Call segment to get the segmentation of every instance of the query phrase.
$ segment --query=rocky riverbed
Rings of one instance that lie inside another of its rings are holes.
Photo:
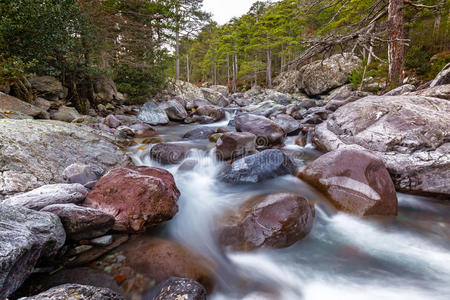
[[[351,89],[346,83],[346,70],[334,74],[336,63],[350,68],[359,60],[349,55],[329,58],[324,69],[313,63],[298,74],[282,76],[276,90],[253,88],[245,93],[231,94],[222,86],[197,87],[186,82],[173,82],[160,97],[141,106],[103,105],[87,117],[60,103],[61,91],[50,94],[57,96],[30,104],[5,94],[0,95],[0,299],[65,299],[71,295],[79,299],[227,299],[300,299],[352,298],[355,292],[365,290],[366,299],[445,299],[450,292],[450,223],[448,219],[450,188],[450,80],[446,69],[424,89],[405,86],[384,95],[375,95]],[[108,97],[116,98],[113,90]]]

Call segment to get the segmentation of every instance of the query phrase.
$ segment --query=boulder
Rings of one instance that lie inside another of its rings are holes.
[[[184,134],[183,138],[186,139],[192,140],[201,139],[209,139],[210,136],[216,132],[212,129],[208,127],[199,127],[192,130],[191,130],[185,134]]]
[[[95,77],[93,86],[94,88],[94,101],[97,103],[116,103],[121,104],[125,100],[122,94],[118,92],[116,85],[112,79],[108,77],[104,76],[100,76],[96,78]]]
[[[373,154],[366,151],[349,147],[345,149],[340,149],[328,153],[320,157],[306,167],[300,174],[300,178],[306,181],[316,187],[327,196],[330,200],[337,208],[347,212],[361,216],[372,215],[397,215],[397,198],[395,188],[387,170],[382,160]]]
[[[215,268],[214,264],[205,258],[189,249],[175,242],[148,236],[141,236],[123,245],[118,249],[126,258],[126,263],[139,273],[153,280],[158,284],[172,277],[178,277],[191,279],[196,281],[206,288],[207,292],[212,292],[214,285],[214,274]]]
[[[131,125],[130,126],[130,127],[134,132],[135,137],[138,138],[153,137],[158,134],[155,129],[151,126],[147,124],[143,123],[139,123]]]
[[[283,129],[286,135],[297,135],[300,130],[301,126],[299,122],[295,119],[289,115],[285,114],[281,114],[276,116],[277,117],[272,120],[276,123]]]
[[[230,104],[226,97],[221,93],[209,88],[201,88],[202,93],[204,98],[213,105],[217,106],[222,107],[228,106]]]
[[[84,204],[85,206],[100,210],[107,214],[115,216],[115,221],[114,230],[122,232],[142,232],[174,217],[178,210],[177,201],[180,194],[173,177],[168,171],[159,168],[141,167],[129,166],[131,167],[114,169],[101,178],[96,185],[88,195]]]
[[[185,278],[172,277],[156,286],[152,291],[144,296],[143,300],[178,300],[182,299],[187,300],[206,300],[206,290],[201,284],[194,280]]]
[[[160,106],[166,113],[170,120],[177,121],[182,121],[186,118],[188,117],[187,111],[186,110],[182,104],[180,104],[180,102],[176,100],[170,100],[166,102],[163,102]]]
[[[76,109],[72,107],[62,106],[55,112],[51,113],[51,119],[70,123],[71,122],[81,117],[81,116]]]
[[[105,170],[128,165],[131,161],[114,138],[87,126],[54,121],[12,120],[0,120],[0,195],[9,195],[28,191],[45,184],[63,182],[62,174],[65,168],[72,163],[89,164],[94,164]]]
[[[399,191],[426,194],[439,194],[450,195],[450,186],[447,181],[450,176],[450,158],[448,154],[450,150],[449,135],[450,127],[450,104],[447,100],[418,96],[401,96],[383,97],[371,96],[359,100],[341,107],[324,123],[316,127],[313,142],[318,148],[324,151],[333,151],[343,146],[353,144],[358,145],[374,153],[383,160],[391,176],[395,186]]]
[[[338,87],[342,86],[348,82],[351,74],[352,70],[358,68],[361,64],[361,59],[349,53],[343,53],[334,55],[326,59],[313,62],[302,67],[300,70],[301,75],[297,84],[302,89],[310,96],[316,96],[324,93]]]
[[[417,91],[404,94],[409,96],[412,95],[429,97],[442,98],[440,99],[450,100],[450,84],[445,84],[447,85],[438,85],[430,88],[419,90]]]
[[[278,75],[274,80],[275,90],[282,93],[295,94],[300,92],[300,90],[297,85],[298,84],[301,73],[297,70],[293,70],[295,71],[290,71],[284,72]]]
[[[255,183],[265,180],[275,178],[275,177],[290,174],[294,174],[296,167],[290,158],[280,150],[272,150],[266,150],[259,153],[242,158],[232,163],[232,165],[228,167],[219,175],[219,179],[225,182],[238,184]]]
[[[5,299],[19,287],[31,273],[39,259],[43,257],[53,257],[64,244],[65,240],[65,234],[64,229],[58,217],[50,213],[38,212],[22,207],[15,207],[0,203],[0,299]]]
[[[277,194],[261,195],[252,198],[247,201],[236,210],[227,213],[219,223],[219,240],[223,245],[230,246],[235,250],[244,251],[267,247],[274,248],[284,248],[290,246],[307,235],[312,229],[315,214],[313,206],[304,198],[296,194],[288,193],[275,193]]]
[[[104,175],[105,171],[101,168],[95,165],[88,165],[75,163],[69,166],[63,171],[62,175],[64,180],[68,183],[78,183],[89,189],[93,188],[99,179]]]
[[[214,91],[219,93],[226,97],[228,97],[229,93],[229,88],[227,86],[219,85],[211,85],[209,88]]]
[[[153,101],[147,101],[141,108],[137,116],[139,120],[145,123],[147,123],[151,125],[163,125],[169,123],[169,119],[165,111],[159,107],[157,103]]]
[[[103,235],[109,231],[113,226],[115,221],[114,217],[99,210],[86,207],[83,207],[72,204],[54,204],[44,208],[40,211],[50,212],[58,216],[62,222],[68,238],[75,240],[83,240],[95,238]]]
[[[116,128],[123,124],[121,122],[116,116],[112,115],[107,115],[103,122],[103,123],[109,127],[112,128]]]
[[[161,143],[151,147],[150,154],[151,158],[157,161],[162,164],[175,164],[181,162],[186,156],[188,149],[184,146],[179,144],[167,143]]]
[[[238,115],[235,119],[235,127],[238,132],[248,132],[252,133],[257,136],[257,146],[268,146],[272,145],[281,144],[283,141],[285,134],[284,130],[278,124],[271,120],[262,116],[261,116],[246,113]]]
[[[409,84],[404,84],[406,85],[403,85],[393,89],[390,91],[384,94],[384,96],[396,96],[411,92],[415,90],[417,88],[413,85]]]
[[[49,114],[43,109],[33,105],[25,102],[19,99],[9,95],[0,92],[0,111],[12,118],[16,118],[9,115],[13,114],[24,115],[32,117],[39,119],[49,119]]]
[[[61,82],[57,78],[50,76],[36,76],[28,78],[28,80],[32,87],[32,89],[37,91],[39,96],[48,100],[53,100],[51,101],[62,99],[64,98],[64,89]]]
[[[84,285],[74,284],[65,284],[50,289],[44,292],[34,296],[22,298],[20,300],[70,300],[74,299],[81,300],[91,300],[95,299],[102,300],[125,300],[120,295],[107,288],[102,288]]]
[[[196,114],[200,116],[208,117],[212,118],[215,122],[219,121],[225,118],[225,111],[221,108],[216,106],[210,105],[204,105],[197,108]]]
[[[55,204],[77,204],[84,201],[88,193],[88,189],[77,183],[72,184],[52,184],[43,186],[29,192],[11,197],[4,201],[5,204],[16,206],[20,206],[35,210],[40,210],[47,206]]]
[[[223,134],[218,140],[216,144],[216,155],[219,160],[224,160],[235,159],[244,156],[256,153],[255,145],[256,143],[256,137],[254,134],[247,132],[229,132]]]
[[[446,85],[450,84],[450,63],[445,66],[432,82],[431,81],[430,87],[433,88],[440,85]]]
[[[172,96],[177,96],[187,101],[187,102],[191,102],[195,99],[199,99],[203,98],[203,94],[201,90],[196,86],[190,83],[178,80],[179,81],[173,81],[168,83],[167,93],[171,95]]]

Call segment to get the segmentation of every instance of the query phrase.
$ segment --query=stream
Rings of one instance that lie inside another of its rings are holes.
[[[214,178],[226,163],[217,161],[214,154],[214,144],[206,140],[185,141],[181,137],[187,132],[199,126],[209,126],[213,128],[226,127],[233,114],[227,112],[227,120],[210,125],[185,125],[158,127],[158,131],[165,142],[182,143],[191,148],[186,159],[194,159],[199,162],[192,171],[178,171],[179,165],[163,166],[150,159],[149,152],[152,145],[137,145],[130,150],[134,164],[165,168],[173,174],[181,194],[178,214],[160,230],[159,234],[193,249],[214,261],[217,265],[216,291],[207,299],[219,300],[240,299],[304,299],[308,300],[339,299],[393,299],[397,300],[434,299],[450,299],[450,206],[446,203],[429,198],[398,193],[399,212],[397,217],[357,217],[339,212],[315,189],[294,176],[283,176],[262,183],[249,185],[230,185],[219,182]],[[214,221],[224,212],[239,205],[253,195],[276,192],[291,192],[300,194],[315,204],[316,212],[315,224],[310,234],[304,239],[286,249],[266,249],[245,253],[222,248],[216,241],[214,233]],[[309,142],[304,148],[294,145],[294,137],[288,137],[284,150],[293,153],[297,164],[306,164],[321,155]]]

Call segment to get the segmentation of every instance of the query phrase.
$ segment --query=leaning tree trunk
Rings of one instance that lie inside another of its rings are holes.
[[[404,0],[390,0],[389,5],[388,11],[389,17],[388,16],[389,32],[388,54],[389,64],[389,72],[388,76],[389,84],[392,88],[400,85],[402,81],[403,77],[403,69],[405,57],[404,44],[403,40],[404,36],[403,11],[404,9]]]

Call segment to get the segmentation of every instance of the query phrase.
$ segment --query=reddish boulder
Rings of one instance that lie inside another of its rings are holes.
[[[188,149],[182,145],[170,143],[161,143],[156,145],[152,148],[150,152],[150,156],[155,160],[162,164],[175,164],[181,162],[186,156]]]
[[[178,210],[177,201],[180,195],[172,174],[165,170],[156,168],[131,166],[126,168],[114,169],[101,178],[93,189],[88,195],[85,202],[85,206],[97,209],[111,215],[115,216],[115,222],[114,229],[123,232],[142,232],[174,217]]]
[[[291,116],[287,114],[281,114],[276,116],[276,117],[273,121],[279,125],[285,132],[288,135],[293,135],[298,134],[301,128],[300,124],[296,119]]]
[[[337,208],[356,215],[397,215],[397,197],[394,185],[382,160],[376,156],[368,152],[357,149],[347,148],[328,153],[320,157],[305,168],[299,175],[300,178],[306,181],[314,186],[324,193],[333,203]]]
[[[134,136],[138,138],[152,137],[158,135],[158,134],[153,127],[145,123],[139,123],[129,126],[134,132]]]
[[[307,235],[312,229],[315,214],[314,207],[304,198],[296,194],[288,193],[275,193],[277,194],[262,195],[252,198],[243,204],[238,210],[228,213],[222,220],[219,230],[219,239],[221,244],[229,246],[236,250],[246,251],[261,247],[282,248],[290,246]]]
[[[104,120],[104,124],[111,128],[116,128],[123,124],[121,122],[116,116],[112,115],[108,115]]]
[[[229,132],[223,134],[218,140],[216,144],[216,155],[218,159],[226,160],[238,158],[242,156],[248,155],[256,153],[255,145],[256,143],[256,137],[254,134],[247,132]]]
[[[208,117],[212,118],[215,122],[219,121],[225,118],[225,111],[221,108],[216,106],[210,105],[204,105],[197,108],[196,114],[200,116]]]
[[[238,132],[249,132],[255,134],[257,137],[257,146],[267,146],[272,145],[281,144],[285,135],[285,133],[281,126],[269,119],[262,116],[245,113],[238,115],[235,119],[235,127]]]

